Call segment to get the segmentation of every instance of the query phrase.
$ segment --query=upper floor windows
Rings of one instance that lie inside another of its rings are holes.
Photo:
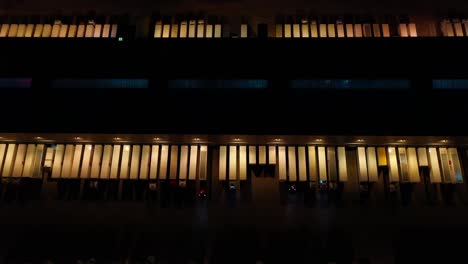
[[[156,22],[154,29],[154,38],[222,38],[222,24],[218,23],[209,23],[204,20],[186,20],[184,21],[168,23],[164,23],[161,21]]]
[[[113,38],[117,37],[118,24],[104,24],[96,23],[92,20],[88,21],[88,23],[73,24],[63,23],[59,20],[56,20],[53,24],[41,23],[36,24],[28,23],[15,23],[7,24],[9,23],[0,24],[0,37],[15,37],[24,38],[22,37],[31,38],[75,38]]]
[[[445,19],[441,22],[441,31],[443,36],[450,37],[459,37],[468,36],[468,20],[452,19],[453,20]]]

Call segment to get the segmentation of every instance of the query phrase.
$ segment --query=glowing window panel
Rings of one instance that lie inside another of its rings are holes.
[[[436,79],[438,80],[433,80],[433,88],[436,89],[468,89],[468,79]]]
[[[233,80],[201,80],[188,79],[184,80],[169,80],[169,88],[242,88],[267,88],[268,84],[268,80],[249,80],[245,79]]]
[[[122,88],[126,89],[141,88],[148,88],[150,82],[146,79],[58,79],[52,81],[52,88],[70,88],[74,89],[83,88]]]
[[[289,83],[291,88],[309,88],[326,89],[330,88],[335,89],[405,89],[410,88],[410,84],[409,80],[341,80],[343,79],[338,80],[293,80]]]
[[[32,83],[32,79],[30,78],[0,78],[0,88],[31,88]]]

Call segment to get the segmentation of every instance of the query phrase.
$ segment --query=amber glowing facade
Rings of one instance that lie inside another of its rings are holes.
[[[158,2],[139,0],[116,4],[111,1],[27,1],[0,3],[0,204],[1,226],[17,225],[22,231],[7,230],[0,242],[0,263],[22,263],[48,257],[65,264],[85,254],[107,263],[113,260],[137,261],[144,256],[155,256],[164,261],[207,263],[249,263],[253,261],[303,263],[314,260],[320,263],[402,263],[431,260],[460,263],[467,258],[455,237],[464,240],[468,234],[467,221],[468,126],[463,123],[468,112],[468,68],[466,64],[468,37],[468,8],[456,1],[433,2],[437,12],[424,1],[347,3],[294,1]],[[56,224],[56,231],[33,227]],[[48,243],[40,243],[35,237],[51,236]],[[68,247],[62,246],[69,241],[81,241]],[[80,230],[91,239],[79,237]]]

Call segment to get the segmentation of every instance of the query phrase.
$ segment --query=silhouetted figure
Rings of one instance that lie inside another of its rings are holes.
[[[147,197],[147,200],[151,206],[152,205],[155,204],[157,200],[157,196],[158,192],[157,187],[157,183],[155,182],[150,182],[148,185],[148,189],[146,197]]]
[[[235,183],[230,183],[227,190],[226,191],[226,195],[227,203],[229,208],[234,208],[236,204],[236,192],[237,192],[236,188]]]
[[[389,193],[390,205],[393,206],[397,206],[398,200],[397,186],[396,183],[390,183],[389,186]]]
[[[361,182],[359,186],[360,188],[360,204],[363,205],[368,205],[369,199],[369,187],[368,183],[363,183]]]
[[[169,206],[170,192],[169,185],[167,181],[161,181],[160,186],[160,190],[161,206],[162,208],[166,208]]]
[[[5,194],[5,201],[9,203],[15,200],[17,195],[17,192],[19,184],[19,180],[17,179],[10,179],[7,184]]]

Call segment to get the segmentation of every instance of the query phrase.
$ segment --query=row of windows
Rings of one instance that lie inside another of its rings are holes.
[[[288,38],[309,38],[344,37],[388,37],[392,36],[389,24],[345,24],[341,23],[331,24],[317,24],[315,21],[310,23],[294,24],[276,24],[276,37],[283,38],[281,37]],[[407,24],[403,23],[400,23],[397,28],[399,37],[417,37],[416,24],[412,23]]]
[[[118,24],[97,24],[93,23],[74,25],[63,24],[59,21],[56,21],[53,25],[49,24],[0,24],[0,37],[29,37],[40,38],[47,37],[74,38],[113,38],[117,37]]]
[[[465,20],[461,21],[457,19],[456,19],[452,21],[448,20],[445,20],[441,22],[441,27],[442,35],[448,37],[459,37],[468,36],[468,20]]]
[[[238,79],[240,80],[199,80],[187,79],[185,80],[171,80],[167,83],[169,88],[247,88],[251,89],[264,88],[268,88],[268,81],[266,80]]]
[[[338,80],[296,80],[290,81],[290,88],[304,88],[333,89],[407,89],[411,87],[410,80]]]
[[[411,88],[411,82],[407,80],[390,79],[384,80],[344,79],[326,79],[304,80],[293,80],[289,81],[289,87],[301,89],[407,89]],[[56,89],[67,88],[71,89],[94,88],[127,89],[149,88],[149,79],[58,79],[51,81],[51,87]],[[257,89],[264,89],[269,87],[269,80],[259,79],[213,80],[199,79],[178,79],[178,80],[168,80],[168,87],[172,89],[183,89],[222,88]],[[438,79],[432,81],[434,89],[468,89],[468,79]],[[31,78],[0,78],[0,88],[31,88],[33,82]]]
[[[390,24],[345,24],[341,23],[331,24],[326,24],[318,23],[314,21],[310,22],[306,21],[300,24],[276,24],[275,33],[275,38],[301,38],[352,37],[387,37],[394,36],[391,32]],[[160,20],[155,24],[154,31],[154,38],[222,38],[222,24],[210,24],[202,20],[197,21],[192,20],[190,21],[183,21],[179,23],[169,23],[163,24]],[[398,36],[403,37],[417,37],[416,23],[400,23],[397,29],[393,30],[398,32]],[[240,33],[240,38],[246,38],[252,35],[252,32],[249,32],[249,24],[241,24]]]
[[[207,23],[203,20],[198,21],[198,23],[194,20],[190,21],[183,21],[179,23],[174,23],[162,24],[162,22],[157,22],[155,26],[154,33],[154,38],[222,38],[222,24],[211,24]]]
[[[386,19],[384,23],[372,22],[351,22],[337,19],[324,21],[315,19],[311,20],[304,19],[301,21],[272,24],[273,30],[270,37],[282,38],[347,37],[391,37],[395,36],[406,37],[417,37],[420,27],[423,36],[434,36],[459,37],[468,36],[468,20],[454,19],[434,19],[433,23],[418,23],[401,20],[397,23],[390,23]],[[14,22],[0,24],[0,37],[50,37],[73,38],[77,37],[92,38],[114,38],[118,35],[117,31],[118,25],[115,20],[111,22],[91,19],[75,23],[70,23],[60,19],[46,23],[30,23],[28,19],[22,19],[26,22],[16,22],[20,20]],[[233,32],[227,32],[230,26],[221,23],[219,19],[211,22],[207,19],[178,21],[173,19],[164,21],[159,20],[154,23],[153,38],[219,38],[229,36],[238,36],[242,38],[258,35],[268,34],[267,24],[258,24],[258,32],[254,29],[257,25],[245,23],[241,24],[239,28],[234,27]],[[439,34],[435,28],[441,26]]]

